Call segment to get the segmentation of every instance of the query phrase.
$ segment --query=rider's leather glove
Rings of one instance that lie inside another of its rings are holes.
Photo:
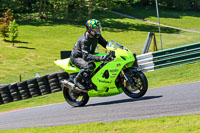
[[[99,61],[104,61],[108,60],[111,56],[110,52],[109,54],[105,55],[99,57]]]
[[[99,61],[105,61],[107,59],[107,55],[104,55],[99,57]]]

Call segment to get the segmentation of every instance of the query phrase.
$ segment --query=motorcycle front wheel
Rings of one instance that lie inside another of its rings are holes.
[[[146,92],[148,88],[148,82],[146,77],[143,72],[139,71],[132,71],[128,70],[125,74],[128,79],[128,81],[124,80],[124,85],[123,89],[124,93],[130,97],[135,98],[139,98],[143,96]]]
[[[85,93],[77,92],[77,91],[66,88],[68,87],[63,87],[63,93],[64,97],[68,104],[69,104],[74,107],[78,107],[83,106],[88,103],[89,97],[87,93]]]

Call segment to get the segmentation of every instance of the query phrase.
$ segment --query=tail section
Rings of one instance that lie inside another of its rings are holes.
[[[56,60],[54,62],[55,64],[69,74],[73,73],[77,73],[81,70],[75,66],[72,66],[71,62],[70,64],[70,58],[66,58],[68,59]]]

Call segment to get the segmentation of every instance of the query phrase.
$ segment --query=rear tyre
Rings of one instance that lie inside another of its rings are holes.
[[[78,107],[83,106],[86,104],[87,104],[87,103],[89,99],[89,97],[87,93],[83,93],[77,92],[74,90],[69,89],[65,87],[63,87],[63,93],[64,97],[68,104],[69,104],[74,107]]]
[[[123,90],[125,94],[129,96],[130,97],[135,98],[139,98],[143,96],[146,92],[148,88],[148,82],[146,77],[143,72],[139,71],[131,71],[127,70],[129,71],[125,72],[126,75],[129,80],[129,82],[125,81],[124,84]]]

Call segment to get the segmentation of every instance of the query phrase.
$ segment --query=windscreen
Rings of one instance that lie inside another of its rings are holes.
[[[119,48],[122,49],[126,49],[124,46],[117,42],[113,40],[112,40],[108,43],[108,47],[113,47],[115,49]]]

